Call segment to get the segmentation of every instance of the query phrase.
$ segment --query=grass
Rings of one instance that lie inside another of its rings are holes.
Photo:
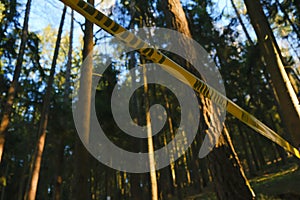
[[[254,190],[257,195],[257,199],[277,199],[300,200],[300,170],[297,164],[292,163],[288,165],[281,168],[276,167],[272,168],[265,172],[262,176],[254,178],[250,182]]]
[[[261,175],[250,180],[250,183],[254,190],[256,195],[256,200],[300,200],[300,167],[294,162],[288,164],[284,166],[269,166],[268,169],[263,171]],[[186,198],[186,200],[216,200],[216,196],[210,187],[201,194]]]

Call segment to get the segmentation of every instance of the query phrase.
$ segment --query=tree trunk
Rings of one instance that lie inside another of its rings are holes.
[[[299,108],[296,95],[289,80],[286,72],[283,65],[279,48],[277,43],[261,5],[259,0],[244,0],[247,8],[250,19],[256,33],[263,57],[266,64],[267,69],[271,76],[271,79],[275,88],[278,97],[278,101],[281,110],[282,118],[286,126],[288,131],[292,138],[294,145],[300,144],[300,106]]]
[[[199,166],[201,171],[202,181],[203,188],[204,187],[208,186],[208,185],[210,181],[210,178],[208,166],[207,158],[204,158],[200,160],[200,166]]]
[[[35,159],[33,171],[31,180],[27,199],[30,200],[35,200],[37,191],[39,176],[42,159],[43,152],[45,144],[49,113],[50,102],[54,79],[56,64],[59,52],[61,38],[62,34],[66,11],[66,6],[64,6],[59,27],[58,34],[56,42],[55,47],[52,63],[50,71],[50,75],[47,84],[46,92],[44,97],[40,123],[38,131],[38,137],[39,137],[36,149]]]
[[[2,184],[1,189],[1,195],[0,200],[4,200],[5,196],[6,189],[7,185],[6,184]],[[9,169],[10,165],[8,164],[6,167],[5,171],[3,175],[5,178],[5,180],[8,176]]]
[[[255,195],[254,194],[245,176],[242,168],[236,153],[233,147],[231,140],[227,131],[226,127],[224,127],[223,133],[219,139],[217,146],[214,149],[208,156],[210,166],[216,191],[216,196],[217,194],[218,199],[253,199]]]
[[[31,0],[28,0],[26,6],[24,21],[21,36],[21,42],[15,68],[12,82],[8,90],[6,103],[3,109],[3,115],[1,120],[0,129],[0,162],[1,164],[4,149],[5,137],[6,132],[9,124],[10,118],[10,116],[12,112],[12,107],[16,93],[18,86],[18,82],[21,72],[25,48],[28,36],[28,24],[31,5]]]
[[[241,25],[244,32],[248,41],[251,45],[255,45],[254,44],[250,36],[244,23],[243,22],[243,21],[237,8],[234,2],[234,0],[230,0],[236,14],[238,20],[240,24]]]
[[[259,162],[260,164],[260,168],[263,169],[266,165],[266,161],[263,154],[262,149],[261,141],[260,140],[260,136],[256,134],[255,135],[253,130],[251,130],[252,134],[250,137],[253,142],[255,151]]]
[[[156,172],[155,165],[156,165],[155,161],[154,152],[154,147],[152,135],[152,131],[150,115],[150,107],[149,96],[147,79],[146,68],[147,67],[143,66],[143,70],[144,90],[144,96],[145,102],[144,100],[146,115],[146,120],[147,134],[148,140],[147,138],[148,144],[148,152],[149,156],[150,174],[151,190],[151,194],[152,200],[158,200],[158,190]]]
[[[54,200],[60,200],[61,198],[61,188],[63,180],[62,175],[62,171],[64,156],[64,149],[65,147],[63,138],[60,136],[59,135],[58,149],[56,157],[56,174],[55,178],[54,193]]]
[[[81,142],[78,137],[76,138],[75,149],[75,164],[76,162],[75,170],[75,174],[73,186],[73,199],[78,200],[86,199],[90,199],[89,190],[89,184],[88,180],[90,176],[89,173],[89,154],[87,150],[83,145],[83,143],[87,145],[89,143],[90,121],[91,102],[92,84],[92,79],[93,63],[92,59],[88,58],[89,54],[93,54],[93,24],[86,19],[85,23],[84,38],[84,45],[82,54],[83,56],[83,60],[87,59],[84,66],[82,66],[81,71],[80,82],[78,106],[79,111],[76,112],[81,113],[82,120],[83,119],[81,124],[78,124],[77,130],[83,134],[83,141]],[[94,0],[87,0],[92,5],[94,5]]]
[[[137,200],[141,199],[143,192],[142,193],[142,188],[140,186],[141,175],[139,174],[133,174],[133,172],[130,176],[130,188],[131,198],[129,198],[133,200]]]
[[[208,155],[208,158],[212,167],[211,169],[214,179],[213,179],[216,186],[216,192],[219,199],[235,199],[243,197],[245,199],[251,199],[255,196],[245,176],[237,156],[234,150],[228,134],[226,129],[223,138],[224,136],[228,142],[227,146],[225,141],[220,138],[216,148]],[[186,17],[179,0],[168,0],[163,1],[164,5],[164,12],[166,16],[167,24],[170,28],[174,29],[184,34],[189,37],[191,36]],[[201,131],[205,132],[210,123],[207,119],[214,120],[211,116],[213,114],[217,114],[210,110],[213,109],[209,100],[204,98],[202,94],[199,97],[202,108],[203,122],[205,129]],[[192,55],[195,49],[184,49]],[[217,160],[221,161],[223,162],[217,162]],[[232,173],[227,173],[230,171]]]
[[[26,178],[28,175],[26,173],[29,167],[27,166],[31,163],[28,164],[26,160],[25,159],[23,170],[22,168],[22,173],[20,178],[19,176],[19,182],[18,191],[16,195],[18,197],[15,199],[20,200],[25,199],[23,198],[24,196],[24,188],[26,180]]]
[[[141,183],[145,175],[146,174],[132,173],[130,175],[130,199],[137,200],[141,199],[142,197],[146,195],[145,192],[141,186]],[[140,124],[142,119],[141,113],[142,101],[139,101],[139,96],[141,96],[141,94],[140,94],[136,96],[138,97],[133,98],[131,106],[132,106],[137,114],[133,121],[135,121],[135,123]],[[128,64],[129,66],[129,70],[135,68],[137,64],[136,55],[135,57],[135,52],[130,52],[129,55],[129,60]],[[132,70],[131,73],[130,72],[133,87],[135,87],[136,82],[137,78],[136,70]],[[143,141],[140,141],[138,145],[139,145],[139,149],[142,151],[144,147]],[[133,23],[130,23],[130,28],[134,28]],[[131,13],[131,17],[133,17],[133,13]],[[144,184],[143,187],[147,187]]]
[[[244,149],[247,162],[249,168],[249,172],[250,176],[254,176],[256,173],[255,166],[254,168],[253,161],[254,160],[250,155],[251,153],[249,151],[250,148],[248,147],[246,138],[245,137],[243,129],[239,126],[238,125],[238,129],[241,137],[243,148]]]
[[[289,67],[287,67],[286,69],[285,67],[286,73],[287,71],[288,76],[293,88],[297,95],[300,91],[299,91],[300,89],[300,79],[299,79],[297,74],[293,68]]]
[[[64,156],[64,147],[65,149],[63,134],[65,133],[61,133],[58,137],[58,143],[57,141],[58,148],[56,160],[56,169],[55,180],[54,195],[54,199],[56,200],[60,200],[61,198],[61,188],[63,180],[62,177],[62,172]],[[69,103],[70,84],[71,86],[70,79],[72,63],[73,39],[74,20],[73,19],[74,15],[74,11],[72,9],[71,14],[71,21],[69,39],[68,59],[66,69],[64,95],[64,104],[68,109],[69,107]]]
[[[251,131],[253,130],[247,130],[245,135],[249,145],[251,154],[252,155],[256,170],[257,171],[258,171],[262,168],[258,158],[257,153],[255,150],[254,146],[253,142],[254,143],[250,135],[254,134]]]
[[[72,61],[73,42],[74,22],[74,10],[72,10],[71,13],[71,23],[70,28],[69,41],[68,58],[66,69],[66,74],[65,79],[66,77],[65,83],[65,87],[64,101],[67,105],[68,107],[69,103],[69,97],[71,81],[70,80],[71,75]]]

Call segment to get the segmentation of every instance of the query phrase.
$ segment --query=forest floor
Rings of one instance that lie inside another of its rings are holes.
[[[293,161],[284,166],[280,165],[273,164],[269,166],[259,174],[262,174],[254,178],[250,179],[250,183],[254,190],[256,195],[256,200],[300,200],[300,167],[295,163],[298,161]],[[198,195],[188,197],[184,200],[216,200],[216,197],[214,193],[211,188],[206,188],[203,193]]]

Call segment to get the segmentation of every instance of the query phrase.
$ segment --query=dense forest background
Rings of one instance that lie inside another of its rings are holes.
[[[115,123],[109,106],[113,88],[123,79],[140,82],[145,80],[142,67],[134,73],[128,75],[129,70],[148,61],[136,52],[124,53],[120,52],[121,57],[116,58],[111,53],[115,46],[115,39],[100,28],[93,25],[59,1],[0,0],[0,117],[1,121],[0,134],[0,199],[57,199],[153,199],[252,199],[255,193],[259,199],[299,199],[300,193],[292,189],[299,187],[299,171],[296,158],[228,114],[219,140],[213,151],[205,158],[198,158],[198,153],[213,113],[209,100],[200,95],[198,97],[201,114],[201,121],[198,132],[190,148],[177,160],[166,167],[155,172],[138,174],[115,170],[104,165],[89,154],[82,144],[73,122],[72,109],[73,91],[76,89],[83,60],[92,52],[98,56],[93,65],[109,65],[97,86],[95,106],[100,123],[109,139],[122,148],[135,152],[149,152],[149,140],[130,137],[122,132]],[[295,146],[300,145],[299,106],[296,96],[300,91],[300,0],[294,0],[202,0],[162,0],[142,0],[100,1],[88,0],[93,4],[117,22],[128,29],[136,29],[144,27],[163,27],[176,30],[196,40],[208,53],[214,61],[223,78],[227,97],[263,122]],[[165,107],[167,114],[167,121],[161,132],[150,141],[154,149],[159,149],[172,140],[180,122],[180,106],[173,93],[165,87],[149,83],[149,87],[140,87],[134,94],[129,104],[133,120],[140,125],[147,125],[149,106],[158,103]],[[297,174],[290,177],[287,191],[283,191],[274,186],[274,190],[265,184],[259,184],[268,175],[283,171]],[[93,72],[86,69],[81,76],[81,86],[87,88]],[[192,72],[183,59],[164,52]],[[174,147],[174,151],[183,151],[179,148]]]

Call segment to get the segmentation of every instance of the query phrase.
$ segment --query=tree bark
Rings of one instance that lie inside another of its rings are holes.
[[[240,133],[241,138],[243,145],[243,149],[244,149],[247,162],[249,169],[250,176],[254,176],[256,173],[255,167],[254,167],[253,163],[254,159],[250,156],[251,153],[249,151],[250,148],[248,147],[246,138],[245,137],[243,130],[239,125],[238,128],[238,129]]]
[[[283,120],[286,126],[288,131],[292,138],[293,143],[298,146],[300,143],[300,106],[299,108],[296,95],[289,80],[286,72],[283,65],[279,48],[277,43],[261,5],[259,0],[244,0],[247,8],[250,19],[256,33],[263,57],[266,64],[266,67],[271,76],[271,79],[277,94],[282,116],[282,120]]]
[[[56,170],[55,179],[54,196],[54,200],[60,200],[61,198],[61,188],[63,180],[62,172],[63,170],[64,152],[64,148],[65,148],[63,132],[58,136],[58,140],[57,144],[58,148],[56,159]],[[65,82],[64,95],[64,104],[68,109],[69,107],[69,103],[70,84],[71,86],[70,80],[72,64],[73,39],[74,20],[73,19],[74,15],[74,11],[72,10],[71,10],[71,21],[69,37],[69,41],[68,58],[66,68]]]
[[[35,200],[37,191],[39,176],[43,153],[45,144],[49,113],[51,94],[53,87],[54,78],[57,59],[58,57],[61,39],[65,17],[66,11],[66,6],[64,6],[59,27],[58,34],[56,42],[55,47],[52,63],[50,71],[50,75],[47,84],[46,92],[44,97],[40,123],[38,131],[38,137],[39,137],[36,149],[35,159],[32,176],[31,180],[27,199],[30,200]]]
[[[150,168],[150,172],[151,194],[151,199],[154,200],[158,200],[158,190],[156,172],[156,166],[154,154],[154,147],[152,135],[152,131],[150,113],[150,105],[148,88],[147,77],[146,71],[147,71],[145,66],[143,66],[143,71],[144,91],[144,100],[146,115],[146,120],[147,134],[149,161]]]
[[[288,75],[290,81],[294,90],[296,93],[297,95],[300,91],[300,79],[299,79],[297,74],[294,69],[290,67],[286,67],[285,69]]]
[[[70,87],[71,83],[70,79],[71,75],[72,61],[73,41],[74,23],[74,12],[72,9],[71,14],[71,23],[70,28],[69,41],[68,58],[66,69],[66,74],[65,79],[66,77],[65,84],[65,88],[64,101],[67,105],[68,107],[69,99]]]
[[[228,133],[226,127],[224,127],[223,133],[219,139],[217,146],[214,149],[208,156],[209,162],[210,165],[216,192],[218,199],[254,199],[255,196],[248,181],[245,176],[242,168]]]
[[[54,200],[60,200],[61,198],[61,188],[63,180],[62,173],[63,164],[64,156],[64,149],[65,147],[63,138],[60,136],[58,144],[58,149],[56,157],[56,172],[54,188]]]
[[[244,174],[243,170],[241,166],[238,158],[235,152],[231,142],[226,144],[221,137],[217,145],[214,149],[208,156],[209,161],[211,166],[211,171],[213,175],[213,180],[216,187],[216,192],[219,199],[238,199],[242,197],[245,199],[251,199],[255,196]],[[189,37],[192,37],[189,29],[187,20],[179,0],[166,0],[162,2],[164,7],[164,12],[166,16],[167,22],[168,27],[176,30],[184,34]],[[202,123],[204,124],[203,133],[205,133],[209,125],[209,119],[213,121],[212,115],[217,113],[212,113],[210,100],[204,98],[203,95],[199,95],[203,117],[202,118]],[[222,137],[227,139],[227,141],[231,141],[226,129]],[[193,49],[184,49],[192,55],[195,50]],[[218,129],[216,126],[216,132]],[[217,162],[218,160],[223,162]],[[230,161],[227,159],[231,158]],[[227,173],[230,171],[232,173]]]
[[[25,52],[25,48],[28,36],[28,27],[29,17],[31,5],[31,0],[28,0],[26,6],[24,21],[21,36],[21,42],[15,68],[12,82],[8,90],[6,103],[3,109],[3,115],[1,120],[0,129],[0,162],[1,164],[4,149],[5,137],[6,132],[9,124],[10,118],[10,116],[12,112],[12,107],[17,90],[18,86],[18,82],[21,72],[24,54]]]
[[[141,186],[141,182],[143,182],[143,178],[147,175],[143,174],[137,173],[132,173],[129,175],[130,179],[130,199],[137,200],[141,199],[142,197],[146,195],[145,190]],[[136,95],[138,96],[134,98],[133,97],[131,106],[135,109],[136,116],[133,120],[135,123],[140,124],[142,120],[142,113],[141,109],[142,105],[142,101],[140,101],[138,97],[139,97],[143,94]],[[130,52],[128,53],[129,57],[128,66],[129,70],[130,70],[136,67],[137,63],[135,52]],[[135,87],[137,78],[136,70],[132,70],[130,74],[132,82],[133,87]],[[144,150],[144,145],[143,141],[139,141],[138,145],[140,150]],[[132,29],[134,28],[134,24],[132,22],[129,27]],[[131,12],[131,17],[133,17],[135,13]],[[143,187],[146,187],[146,185],[143,185]],[[140,71],[142,71],[141,68]]]
[[[89,173],[89,154],[87,150],[83,145],[83,143],[87,145],[89,143],[90,123],[91,100],[92,86],[92,79],[93,63],[92,59],[88,58],[89,54],[92,54],[93,50],[93,23],[92,23],[86,19],[85,23],[84,38],[84,45],[82,53],[83,57],[83,60],[87,59],[84,66],[82,66],[81,71],[80,81],[79,96],[79,103],[78,112],[82,113],[82,119],[81,124],[78,124],[79,130],[83,135],[83,141],[80,141],[78,137],[76,138],[75,149],[75,164],[76,162],[75,170],[75,174],[73,186],[73,199],[78,200],[86,199],[90,199],[89,190],[89,182],[88,180],[90,176]],[[87,0],[92,5],[94,5],[94,0]]]

